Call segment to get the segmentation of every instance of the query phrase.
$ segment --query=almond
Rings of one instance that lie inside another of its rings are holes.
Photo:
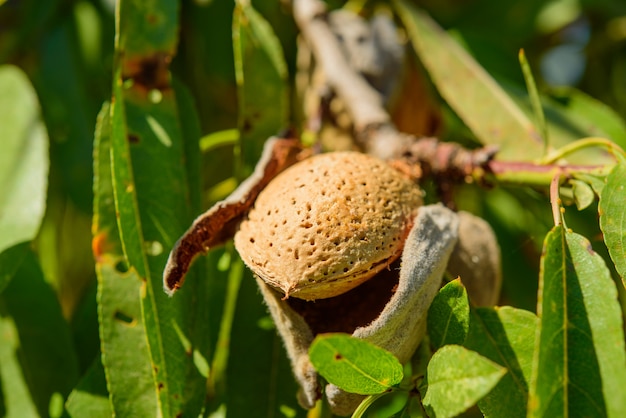
[[[264,281],[286,295],[308,300],[328,298],[342,294],[364,282],[389,265],[399,257],[418,208],[422,203],[422,193],[418,186],[383,161],[358,152],[335,152],[315,156],[295,164],[273,179],[259,195],[253,208],[235,236],[235,246],[247,266]]]

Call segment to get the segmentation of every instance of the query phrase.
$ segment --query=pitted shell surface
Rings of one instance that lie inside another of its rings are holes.
[[[260,193],[253,208],[235,236],[235,246],[248,267],[263,280],[286,295],[311,300],[332,297],[344,293],[370,278],[398,258],[418,207],[422,204],[422,192],[416,184],[381,160],[358,152],[335,152],[315,156],[300,162],[282,172]]]

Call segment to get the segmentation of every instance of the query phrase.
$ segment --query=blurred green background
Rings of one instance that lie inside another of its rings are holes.
[[[56,291],[65,317],[71,322],[82,374],[97,355],[99,350],[95,293],[96,281],[91,247],[92,193],[92,145],[96,116],[103,103],[111,98],[115,21],[113,0],[0,0],[0,64],[14,64],[26,72],[36,90],[50,140],[50,171],[46,215],[35,244],[46,280]],[[452,33],[501,84],[512,90],[526,90],[517,57],[520,48],[524,48],[541,91],[559,99],[557,87],[572,86],[608,105],[625,120],[626,116],[626,2],[622,0],[426,0],[415,2]],[[200,119],[202,135],[237,127],[237,103],[232,44],[232,18],[234,0],[183,0],[182,4],[178,52],[172,64],[173,73],[192,93]],[[461,206],[470,208],[486,217],[497,231],[502,248],[505,275],[504,303],[535,311],[537,274],[541,241],[552,222],[545,196],[530,190],[492,190],[489,200],[484,200],[486,192],[475,187],[460,190]],[[270,22],[282,44],[291,79],[295,76],[296,30],[287,1],[252,1],[258,11]],[[206,191],[232,175],[232,149],[223,147],[203,157],[203,186]],[[572,217],[570,226],[591,239],[595,249],[603,253],[602,243],[593,208]],[[328,1],[331,7],[341,7],[342,1]],[[462,132],[447,131],[450,137],[463,136]],[[213,195],[209,193],[204,204],[208,207]]]

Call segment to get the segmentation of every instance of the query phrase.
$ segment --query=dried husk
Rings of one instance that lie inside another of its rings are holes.
[[[459,222],[456,214],[440,205],[433,205],[420,208],[413,227],[405,242],[397,285],[381,311],[372,322],[358,327],[351,332],[353,336],[373,343],[393,353],[402,362],[408,361],[422,339],[425,331],[426,312],[439,288],[451,253],[457,241]],[[261,279],[256,279],[287,350],[295,376],[301,387],[299,400],[303,407],[311,409],[320,396],[317,375],[309,360],[308,349],[314,337],[314,333],[309,325],[281,294]],[[350,415],[362,400],[363,396],[347,393],[332,385],[327,385],[326,393],[333,412],[338,415]],[[337,318],[338,323],[342,323],[342,318]],[[384,292],[381,297],[389,297]],[[318,302],[305,302],[313,305]]]

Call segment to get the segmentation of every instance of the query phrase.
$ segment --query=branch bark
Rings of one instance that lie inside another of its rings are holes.
[[[328,16],[325,4],[318,0],[293,0],[294,18],[305,41],[311,50],[317,63],[322,69],[329,85],[345,105],[353,121],[355,139],[367,153],[386,160],[396,160],[401,159],[413,164],[423,165],[423,171],[437,175],[444,174],[448,177],[465,176],[477,166],[484,166],[493,156],[496,151],[492,148],[475,152],[466,149],[457,144],[443,143],[434,138],[420,139],[397,130],[384,106],[382,96],[348,62],[335,35],[328,24]]]
[[[450,184],[471,178],[477,181],[496,181],[506,184],[549,186],[552,177],[557,171],[567,177],[575,172],[601,173],[607,170],[605,166],[576,166],[555,162],[551,164],[538,164],[527,162],[506,162],[493,160],[498,148],[493,145],[473,150],[469,150],[456,143],[442,142],[435,138],[418,138],[398,131],[384,107],[382,97],[349,63],[342,51],[338,40],[329,26],[326,6],[321,0],[293,0],[293,15],[302,35],[325,74],[329,86],[343,102],[353,121],[355,138],[364,151],[381,159],[392,160],[408,166],[407,172],[419,173],[423,176],[431,175],[443,184]]]

